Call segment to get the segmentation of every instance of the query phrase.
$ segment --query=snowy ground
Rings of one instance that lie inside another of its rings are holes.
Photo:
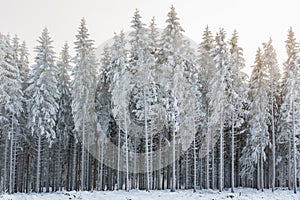
[[[273,193],[269,190],[265,190],[264,192],[257,191],[256,189],[236,189],[235,193],[233,198],[230,198],[231,193],[225,191],[221,193],[217,191],[209,190],[200,190],[195,193],[191,190],[179,190],[173,193],[168,190],[162,191],[152,191],[148,192],[142,191],[137,191],[133,190],[128,192],[122,191],[105,191],[83,192],[74,192],[76,191],[68,192],[66,191],[54,193],[45,193],[35,194],[37,193],[25,194],[19,193],[11,195],[5,194],[0,195],[0,200],[74,200],[78,199],[97,200],[221,200],[225,199],[246,200],[262,200],[260,199],[269,200],[300,200],[300,192],[297,194],[295,194],[291,191],[279,189]]]

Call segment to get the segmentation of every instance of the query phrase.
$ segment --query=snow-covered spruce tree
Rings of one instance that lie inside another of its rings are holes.
[[[95,99],[96,85],[96,59],[94,51],[93,42],[89,37],[88,31],[85,19],[82,19],[79,28],[75,44],[76,55],[73,59],[74,65],[75,65],[72,71],[73,79],[71,83],[72,93],[72,111],[74,119],[75,130],[81,138],[81,167],[80,190],[83,190],[87,188],[87,175],[88,177],[87,165],[88,155],[86,158],[86,145],[91,145],[91,139],[95,133],[96,129]]]
[[[229,73],[228,69],[229,59],[228,47],[225,41],[225,33],[224,29],[220,29],[216,36],[215,43],[215,47],[211,51],[211,55],[214,60],[216,68],[216,72],[214,76],[210,81],[210,85],[211,91],[210,89],[209,96],[210,100],[209,105],[212,110],[210,117],[210,126],[216,126],[219,130],[219,145],[220,143],[219,152],[220,159],[219,162],[219,170],[218,174],[219,178],[219,191],[223,191],[224,171],[224,141],[223,143],[224,135],[224,126],[226,118],[227,110],[226,110],[228,103],[228,94],[226,90],[229,77]]]
[[[155,21],[155,20],[154,16],[151,20],[149,27],[148,36],[148,48],[149,48],[152,55],[157,59],[159,50],[159,46],[158,45],[159,41],[159,37],[160,35],[158,30],[157,25]]]
[[[268,102],[269,104],[268,94],[267,73],[267,69],[264,67],[262,59],[262,54],[260,49],[258,49],[255,60],[255,63],[250,80],[249,101],[250,99],[248,125],[249,123],[249,133],[247,136],[246,145],[242,151],[242,155],[240,161],[242,164],[242,170],[241,174],[244,178],[244,176],[249,175],[253,174],[255,170],[255,164],[257,167],[256,171],[257,173],[257,189],[264,189],[264,162],[266,157],[265,152],[265,148],[269,145],[268,121],[270,116],[269,111]]]
[[[4,164],[3,169],[3,191],[7,191],[7,183],[9,183],[8,192],[12,193],[14,189],[15,159],[16,157],[16,137],[18,136],[20,128],[20,116],[23,109],[22,105],[23,97],[19,69],[17,64],[18,60],[18,54],[13,51],[13,47],[10,42],[9,37],[0,34],[0,78],[1,82],[0,86],[1,92],[0,91],[1,114],[0,118],[1,124],[1,136],[5,141],[4,149],[4,153],[2,163]],[[7,174],[9,174],[9,182],[7,179]],[[9,170],[7,165],[9,164]],[[8,160],[8,155],[9,157],[9,163]]]
[[[154,133],[151,133],[150,142],[150,147],[152,151],[150,155],[150,170],[153,174],[152,181],[154,181],[150,184],[153,186],[153,182],[158,181],[158,186],[157,184],[156,189],[162,189],[162,158],[161,160],[162,154],[162,150],[159,146],[161,145],[162,138],[162,134],[159,134],[155,135],[155,130],[159,130],[160,129],[156,127],[158,127],[160,123],[156,123],[159,122],[153,119],[150,123],[151,131]],[[159,67],[158,62],[159,54],[158,56],[159,50],[159,39],[160,35],[158,30],[156,26],[157,26],[154,16],[151,20],[149,27],[148,36],[148,45],[147,45],[151,55],[150,58],[152,58],[151,61],[153,66],[150,67],[151,71],[151,73],[156,73]],[[163,115],[163,111],[158,104],[153,106],[157,108],[155,108],[151,110],[152,117],[156,116],[156,119],[160,119]],[[159,157],[157,162],[153,162],[154,158],[154,154],[153,149],[155,148],[158,147],[158,153],[158,157]],[[150,81],[152,81],[152,89],[154,89],[156,84],[156,80],[155,79]],[[153,97],[158,98],[158,93],[155,93],[155,90],[151,90],[154,91]],[[159,145],[155,146],[154,141],[158,139],[158,144]],[[159,169],[153,173],[153,169],[155,166]],[[150,78],[154,78],[152,74]],[[162,122],[163,122],[163,120],[159,121]]]
[[[99,183],[97,185],[98,190],[103,190],[103,185],[104,175],[103,177],[104,165],[103,161],[104,159],[104,153],[106,141],[106,136],[110,130],[110,123],[112,123],[111,102],[111,95],[109,89],[110,83],[108,77],[108,72],[110,65],[111,58],[110,53],[110,49],[108,46],[104,46],[101,62],[100,72],[98,77],[98,81],[96,93],[96,104],[97,124],[97,128],[99,133],[98,142],[99,153],[98,157],[100,158],[99,165],[98,179]],[[119,167],[117,172],[119,176],[120,172],[119,173]],[[119,156],[121,154],[118,154],[118,159],[120,159]],[[119,180],[117,183],[119,188]],[[117,180],[121,178],[118,176]]]
[[[69,139],[72,135],[73,138],[73,121],[71,105],[70,80],[69,72],[71,69],[70,61],[71,57],[69,54],[69,47],[67,43],[65,43],[61,52],[59,60],[57,63],[57,68],[58,72],[57,77],[59,96],[58,101],[58,108],[56,130],[57,137],[56,140],[57,140],[54,146],[55,156],[56,154],[55,161],[55,174],[58,174],[55,178],[55,184],[53,190],[61,190],[63,186],[63,182],[62,173],[64,166],[68,161],[63,159],[67,156],[72,157],[66,154],[69,150]]]
[[[269,132],[271,136],[270,143],[271,141],[272,163],[272,182],[271,180],[272,191],[274,191],[275,187],[275,175],[276,177],[275,164],[276,160],[275,153],[275,149],[276,145],[275,138],[277,135],[276,133],[278,129],[277,127],[278,121],[277,119],[279,115],[279,95],[280,97],[279,90],[279,86],[281,75],[279,69],[279,68],[276,57],[276,53],[272,44],[272,40],[270,39],[268,43],[264,43],[263,46],[264,52],[262,56],[262,60],[264,67],[267,71],[268,74],[267,79],[269,104],[268,102],[270,122],[269,125],[268,123],[270,131]]]
[[[18,145],[22,148],[17,148],[18,151],[15,159],[16,165],[16,176],[15,174],[16,191],[21,192],[29,191],[28,184],[29,178],[27,177],[29,170],[29,166],[27,161],[29,156],[29,152],[31,137],[28,130],[26,126],[28,118],[28,114],[26,106],[27,102],[26,100],[28,99],[26,95],[25,90],[27,88],[27,84],[29,69],[28,52],[25,41],[21,45],[17,44],[18,42],[17,37],[14,38],[16,43],[14,48],[18,53],[18,66],[20,74],[20,79],[22,87],[23,96],[24,96],[22,104],[23,110],[20,115],[19,124],[20,137],[18,137]]]
[[[297,147],[299,144],[299,139],[300,118],[299,120],[300,93],[299,89],[300,85],[300,80],[299,76],[300,72],[299,63],[299,48],[294,35],[292,28],[290,28],[288,34],[288,38],[286,42],[286,49],[288,58],[284,64],[284,71],[282,86],[282,104],[280,110],[280,132],[279,141],[286,145],[287,152],[282,156],[287,156],[287,178],[289,190],[291,187],[291,182],[295,193],[297,192],[297,170],[296,165],[297,159],[296,155],[299,155],[299,151]],[[293,178],[292,182],[290,177],[294,177]],[[293,175],[291,174],[293,169]]]
[[[27,95],[31,97],[28,102],[28,111],[29,115],[28,126],[30,128],[32,135],[36,136],[37,140],[37,150],[36,167],[36,178],[35,191],[38,192],[40,191],[41,167],[41,157],[42,153],[46,147],[42,145],[42,140],[46,139],[49,145],[51,145],[52,141],[56,138],[55,129],[57,113],[58,106],[57,101],[59,94],[57,87],[57,82],[56,78],[57,70],[56,66],[54,64],[54,53],[51,39],[47,27],[43,31],[41,36],[38,40],[39,45],[34,49],[37,53],[35,58],[35,62],[30,73],[30,77],[28,81],[28,88],[26,89]]]
[[[23,41],[20,47],[19,65],[19,69],[22,82],[23,87],[27,87],[26,86],[26,82],[28,78],[29,70],[29,62],[28,57],[29,55],[27,46],[25,41]],[[25,86],[24,85],[25,83]]]
[[[134,74],[139,73],[137,72],[142,70],[140,68],[147,66],[147,61],[150,55],[148,47],[148,42],[146,37],[147,35],[147,30],[144,23],[142,23],[141,19],[141,15],[139,14],[139,10],[136,10],[134,14],[133,18],[131,22],[131,27],[134,29],[129,35],[131,38],[129,42],[131,47],[130,51],[129,66],[129,70]],[[145,114],[147,105],[143,105],[137,112],[141,111],[144,119],[144,130],[146,142],[145,143],[145,152],[146,180],[146,190],[149,191],[150,187],[149,156],[148,147],[149,149],[148,138],[148,132],[147,127],[148,119],[144,118],[146,113]],[[145,88],[147,84],[143,87],[139,87],[138,93],[145,94]],[[135,151],[141,144],[138,143],[137,138],[135,138]],[[136,179],[136,171],[133,178]],[[132,102],[133,104],[137,104],[139,102]],[[138,161],[134,157],[134,162]],[[139,115],[138,118],[142,118]],[[134,165],[138,165],[135,162]],[[141,97],[144,99],[146,97]],[[143,69],[146,70],[148,69]],[[139,76],[141,75],[136,75]]]
[[[203,107],[205,115],[202,125],[203,135],[205,135],[205,142],[201,146],[201,150],[205,156],[205,187],[206,189],[210,188],[210,152],[213,147],[211,147],[212,140],[213,142],[213,137],[212,133],[214,133],[209,125],[209,117],[211,113],[209,109],[209,98],[208,93],[210,90],[210,86],[209,84],[215,72],[216,68],[214,64],[213,58],[211,57],[210,52],[214,47],[214,40],[211,32],[207,25],[203,33],[202,40],[200,44],[198,49],[199,55],[198,63],[199,67],[199,77],[200,91],[202,95],[203,103]],[[214,177],[211,178],[214,179]]]
[[[235,136],[237,132],[242,125],[244,121],[246,114],[245,105],[248,104],[247,89],[248,87],[246,82],[247,76],[242,70],[245,66],[245,62],[243,56],[243,49],[238,46],[238,34],[236,30],[235,30],[229,42],[229,63],[228,67],[229,75],[230,76],[227,80],[228,104],[228,126],[231,127],[231,192],[234,192],[235,182],[235,148],[236,150],[235,143]]]
[[[130,121],[128,116],[129,116],[127,109],[129,98],[128,94],[128,88],[124,86],[128,86],[129,82],[131,81],[130,74],[127,69],[128,68],[127,51],[125,47],[126,42],[124,37],[124,33],[121,31],[119,35],[115,34],[114,38],[114,42],[111,48],[111,53],[110,51],[111,57],[110,62],[108,66],[107,73],[107,81],[109,84],[108,90],[111,95],[111,99],[112,113],[117,123],[124,133],[125,140],[123,143],[123,148],[125,152],[125,187],[127,191],[130,189],[129,170],[129,146],[128,135],[129,125]],[[129,74],[129,78],[121,80],[125,72]]]
[[[170,122],[170,129],[172,137],[172,178],[171,191],[174,192],[176,185],[176,148],[175,144],[177,140],[176,135],[179,128],[179,115],[180,111],[177,103],[182,99],[177,99],[180,92],[176,81],[175,75],[175,71],[180,77],[180,74],[183,75],[183,68],[181,65],[180,58],[183,51],[183,36],[182,32],[184,31],[180,24],[174,7],[172,5],[171,9],[167,15],[167,19],[166,21],[167,25],[163,31],[161,38],[160,46],[161,50],[159,59],[162,65],[162,69],[164,73],[169,74],[170,78],[169,80],[163,80],[166,81],[165,88],[170,91],[170,95],[167,101],[168,118]]]

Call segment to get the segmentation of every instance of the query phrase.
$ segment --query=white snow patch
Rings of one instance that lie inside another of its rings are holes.
[[[269,200],[300,200],[300,194],[294,194],[292,190],[277,189],[273,194],[270,190],[265,190],[264,192],[258,191],[255,189],[243,188],[235,189],[235,193],[231,193],[227,191],[220,193],[215,190],[199,190],[195,193],[191,190],[178,190],[175,192],[170,192],[170,190],[163,190],[161,191],[157,190],[148,192],[144,191],[136,190],[132,190],[128,192],[124,191],[96,191],[90,192],[86,191],[82,192],[72,191],[71,192],[65,191],[53,193],[29,193],[31,194],[18,193],[10,195],[8,194],[4,194],[0,195],[0,200],[74,200],[78,199],[97,200],[99,199],[104,200],[223,200],[227,200],[231,199],[236,200],[262,200],[260,199]]]

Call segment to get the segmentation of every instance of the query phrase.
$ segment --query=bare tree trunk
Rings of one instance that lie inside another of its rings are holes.
[[[8,135],[6,135],[5,140],[4,156],[4,162],[3,177],[3,191],[6,192],[7,188],[7,167],[8,151]]]
[[[10,179],[9,182],[9,193],[12,194],[13,190],[13,154],[14,150],[13,152],[14,136],[14,127],[13,118],[12,120],[12,124],[10,138],[10,164],[9,179]]]
[[[220,115],[221,115],[220,118],[220,126],[221,124],[220,131],[220,160],[219,177],[219,191],[221,192],[223,188],[223,170],[224,166],[223,155],[224,157],[223,152],[223,108],[221,108]]]
[[[173,139],[172,146],[172,181],[171,192],[175,192],[176,180],[176,154],[175,149],[176,151],[175,146],[176,139],[175,132],[175,126],[173,131],[172,138],[173,136],[172,141]]]
[[[129,191],[129,162],[128,147],[128,134],[127,125],[126,112],[124,112],[124,116],[125,130],[125,141],[126,145],[125,143],[126,147],[126,191]]]
[[[296,144],[295,135],[296,131],[295,118],[295,108],[293,100],[292,101],[292,110],[293,126],[293,133],[292,137],[293,143],[293,170],[294,174],[293,175],[294,177],[293,182],[293,186],[294,192],[296,195],[297,191],[297,175],[296,158]]]
[[[161,133],[159,136],[159,153],[158,168],[159,168],[158,173],[158,189],[160,189],[161,190],[163,186],[163,182],[162,171],[161,167],[162,169],[162,154],[161,147],[162,149],[161,142],[162,142]]]
[[[210,130],[209,125],[207,128],[206,143],[206,189],[209,189],[210,185],[209,183],[210,181],[210,177],[209,173],[210,163],[209,164],[210,158],[209,154],[210,150]],[[208,122],[206,123],[208,124]]]
[[[235,142],[234,137],[234,120],[235,122],[234,114],[232,114],[232,123],[231,138],[231,191],[233,194],[234,190],[235,179],[234,174],[235,176],[234,164],[235,160],[234,157],[234,151],[235,147],[234,142]]]
[[[144,101],[144,115],[145,131],[145,149],[146,157],[145,155],[146,163],[146,191],[149,191],[150,185],[150,181],[149,172],[150,174],[149,167],[149,158],[148,141],[148,129],[147,131],[148,127],[147,120],[148,120],[147,116],[148,112],[147,114],[147,107],[146,96],[145,85],[143,89]]]
[[[74,142],[73,153],[72,168],[72,180],[71,189],[74,190],[76,189],[76,185],[75,187],[76,181],[76,166],[77,150],[77,145],[74,137]]]
[[[37,167],[36,165],[37,169],[36,167],[37,172],[36,181],[35,191],[38,192],[40,191],[40,168],[41,152],[41,136],[42,135],[38,134],[38,148],[37,153],[38,151],[37,162]]]
[[[271,107],[272,127],[272,192],[274,192],[275,186],[275,159],[276,159],[275,156],[275,124],[274,120],[275,122],[274,115],[274,109],[273,100],[272,103]]]
[[[80,190],[83,191],[85,186],[85,149],[84,145],[85,141],[85,122],[83,123],[82,132],[82,137],[81,154],[82,152],[81,157],[81,185]]]
[[[212,182],[212,189],[215,189],[215,164],[214,159],[215,161],[215,156],[214,147],[212,143],[212,154],[211,158],[212,166],[212,174],[211,178]]]
[[[196,192],[197,176],[197,162],[196,147],[196,132],[195,128],[194,113],[194,108],[193,111],[193,137],[194,137],[193,140],[194,138],[193,143],[193,148],[194,164],[194,175],[193,188],[193,192]]]
[[[261,190],[263,193],[264,189],[264,173],[263,175],[264,171],[263,160],[264,149],[263,151],[263,147],[261,144],[261,150],[260,161],[261,167],[260,165],[261,176],[260,174],[261,182]]]
[[[103,166],[104,152],[103,153],[104,147],[104,143],[102,140],[101,145],[101,156],[99,164],[100,166],[99,172],[100,170],[99,175],[99,179],[98,177],[99,183],[99,190],[103,190]]]
[[[260,176],[260,158],[258,153],[257,167],[257,190],[260,190],[261,186],[260,185],[260,179],[261,181]]]
[[[291,140],[292,140],[290,132],[288,134],[288,189],[291,190],[291,167],[292,169],[291,162],[291,156],[292,158],[291,151],[292,146],[291,142],[292,144]]]
[[[121,149],[120,145],[121,141],[120,132],[120,127],[118,130],[118,153],[117,168],[117,187],[116,189],[118,190],[120,186],[120,149],[121,151],[120,147]]]

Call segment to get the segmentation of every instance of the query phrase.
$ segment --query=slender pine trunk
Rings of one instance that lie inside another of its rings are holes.
[[[4,156],[4,162],[3,177],[3,191],[6,192],[7,188],[7,168],[8,152],[8,143],[9,143],[8,139],[8,135],[6,135],[5,140]]]
[[[232,114],[232,122],[231,137],[231,191],[233,194],[234,190],[235,179],[234,174],[235,176],[234,163],[235,159],[234,155],[235,143],[234,145],[235,140],[234,135],[234,120],[235,122],[234,114]]]
[[[41,136],[42,135],[38,134],[38,147],[37,154],[38,152],[37,160],[37,164],[36,168],[37,166],[36,171],[37,171],[36,174],[37,174],[36,177],[36,182],[35,191],[38,192],[40,191],[40,168],[41,152]]]
[[[126,153],[126,191],[129,191],[129,159],[128,152],[129,154],[128,149],[128,134],[127,125],[126,112],[124,112],[124,116],[125,132],[125,141],[126,151],[125,149]]]
[[[146,163],[146,191],[149,191],[150,185],[150,181],[149,172],[150,174],[149,167],[149,158],[148,141],[148,125],[147,120],[148,120],[147,116],[148,112],[147,114],[147,107],[146,96],[145,85],[143,89],[144,101],[144,115],[145,131],[145,149],[146,157],[145,155]]]
[[[14,133],[14,128],[13,117],[12,119],[12,124],[10,136],[10,164],[9,179],[9,193],[12,194],[13,190],[13,155]]]
[[[297,173],[296,160],[297,162],[296,157],[296,141],[295,139],[296,135],[295,137],[296,132],[295,115],[295,108],[293,100],[292,101],[292,113],[293,129],[293,133],[292,137],[293,143],[293,174],[294,172],[293,177],[294,175],[293,180],[293,186],[294,192],[296,195],[297,191]]]
[[[257,153],[257,159],[258,157],[257,164],[257,190],[260,190],[261,186],[260,181],[261,180],[260,177],[260,155],[261,154]]]
[[[219,166],[220,164],[219,171],[219,192],[221,192],[223,188],[223,170],[224,166],[223,155],[224,157],[223,152],[223,108],[221,108],[220,115],[220,161]]]
[[[214,188],[215,190],[215,160],[214,162],[215,158],[215,152],[214,147],[212,142],[212,147],[211,145],[212,151],[211,159],[212,167],[212,173],[211,177],[212,183],[211,182],[212,186],[211,186],[213,190]],[[210,141],[213,142],[212,140]]]
[[[100,170],[99,177],[99,190],[103,190],[103,166],[104,152],[103,153],[104,147],[104,143],[105,142],[101,141],[101,156],[99,164],[100,166],[99,172]]]
[[[72,178],[71,189],[74,190],[76,189],[76,167],[77,151],[77,145],[74,137],[73,148],[73,152],[72,167]]]
[[[194,117],[195,117],[194,113],[194,109],[192,109],[193,113],[193,119],[192,117],[193,122],[192,120],[193,124],[192,122],[193,128],[193,148],[194,164],[194,175],[193,179],[194,177],[193,186],[193,192],[196,192],[197,176],[197,162],[196,147],[196,137],[195,122]]]
[[[120,186],[120,152],[121,148],[120,145],[121,141],[120,132],[120,127],[118,130],[118,152],[117,167],[117,188],[115,189],[119,190]]]
[[[159,136],[159,153],[158,168],[159,168],[158,171],[158,189],[161,190],[163,186],[163,182],[162,171],[161,167],[162,169],[162,152],[161,150],[162,146],[161,141],[162,143],[161,133]]]
[[[274,104],[272,99],[271,111],[272,123],[272,192],[274,192],[275,186],[275,159],[276,159],[275,156],[275,127],[274,110]]]
[[[261,164],[260,168],[261,176],[260,174],[261,182],[261,190],[263,193],[264,189],[264,172],[263,159],[264,149],[263,151],[263,147],[261,144],[261,149],[260,160],[260,164]]]
[[[210,130],[209,125],[207,128],[206,143],[206,189],[209,189],[210,185],[209,183],[210,181],[210,176],[209,172],[210,164],[210,154],[209,156],[210,148]],[[207,123],[208,124],[208,120]]]
[[[291,134],[289,131],[288,136],[288,167],[287,165],[288,169],[287,168],[288,172],[288,188],[290,191],[292,187],[291,186],[291,169],[292,167],[291,164],[292,166],[291,161],[292,155],[291,151],[292,147],[292,141],[291,143],[292,137],[291,139]]]
[[[175,192],[176,180],[176,154],[175,149],[176,151],[175,146],[176,139],[175,134],[175,126],[172,134],[172,142],[173,140],[172,145],[172,181],[171,192]]]
[[[85,187],[85,145],[84,147],[85,139],[85,122],[83,122],[82,127],[82,138],[81,153],[81,185],[80,190],[83,191]],[[84,118],[85,120],[85,117]]]

